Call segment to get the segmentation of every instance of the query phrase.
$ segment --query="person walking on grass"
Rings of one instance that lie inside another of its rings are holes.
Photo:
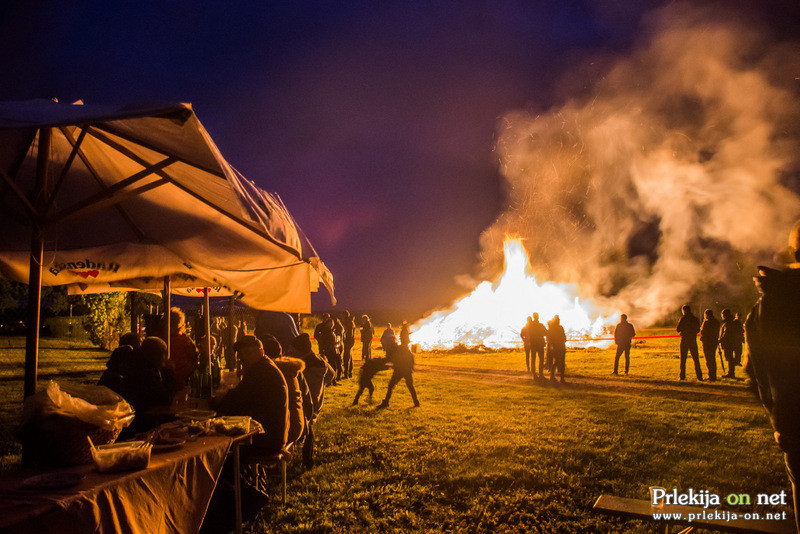
[[[377,408],[383,409],[388,407],[393,390],[400,380],[405,380],[406,385],[411,395],[415,407],[419,407],[420,405],[414,385],[413,380],[414,358],[413,354],[408,347],[403,347],[399,345],[393,345],[388,347],[387,353],[388,359],[392,366],[393,372],[389,382],[385,398]]]
[[[627,315],[623,313],[620,317],[620,322],[616,325],[615,330],[614,337],[617,348],[616,349],[614,368],[613,374],[618,376],[618,369],[620,357],[624,352],[625,358],[625,374],[629,374],[631,345],[632,340],[635,336],[635,330],[632,324],[627,321]]]
[[[706,362],[709,381],[716,381],[717,368],[716,363],[716,353],[719,342],[720,323],[714,316],[712,310],[708,309],[704,311],[704,320],[700,329],[700,340],[703,347],[703,351]]]
[[[692,356],[698,381],[703,380],[701,367],[699,361],[699,352],[697,344],[697,336],[700,330],[700,323],[697,317],[693,314],[689,305],[685,305],[681,308],[682,316],[676,328],[681,337],[680,346],[680,381],[686,380],[686,361],[689,353]]]
[[[550,368],[550,380],[554,382],[556,370],[560,373],[560,382],[565,383],[565,364],[566,342],[566,336],[564,328],[560,323],[560,318],[556,314],[548,324],[547,333],[547,352],[548,364]]]
[[[379,372],[389,368],[389,358],[375,358],[364,362],[359,373],[359,388],[352,403],[353,407],[357,405],[360,398],[364,391],[368,391],[369,398],[368,402],[371,404],[374,391],[374,385],[371,379]]]

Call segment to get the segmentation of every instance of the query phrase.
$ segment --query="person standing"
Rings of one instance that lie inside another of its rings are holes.
[[[614,339],[617,346],[613,374],[618,376],[618,368],[620,357],[624,352],[625,358],[625,374],[629,374],[631,345],[632,340],[635,336],[635,330],[632,324],[628,322],[626,314],[621,314],[620,321],[615,328]]]
[[[703,380],[701,367],[699,361],[699,352],[697,344],[697,336],[700,330],[700,323],[697,317],[693,314],[689,305],[684,305],[681,310],[683,314],[676,328],[681,337],[680,346],[680,381],[686,380],[686,361],[689,354],[692,356],[698,381]]]
[[[800,220],[790,232],[789,247],[775,254],[775,262],[785,266],[786,270],[777,270],[759,266],[759,275],[754,279],[761,296],[745,321],[745,333],[749,351],[745,370],[752,380],[753,387],[769,416],[777,444],[784,454],[785,467],[792,489],[796,527],[800,533],[800,498],[795,480],[800,470]]]
[[[394,388],[400,380],[404,380],[411,395],[415,407],[419,407],[420,405],[414,385],[413,380],[414,357],[408,347],[403,347],[396,344],[388,346],[387,356],[393,368],[393,372],[389,382],[385,398],[377,408],[382,409],[388,407],[391,396]]]
[[[353,366],[353,360],[352,351],[355,341],[355,325],[353,317],[349,311],[345,311],[343,315],[343,319],[342,323],[344,331],[343,336],[343,372],[346,378],[352,378]]]
[[[717,372],[716,359],[716,354],[719,342],[720,324],[718,320],[714,317],[712,310],[708,309],[704,313],[704,320],[700,329],[700,340],[703,347],[703,352],[707,367],[709,381],[716,381]]]
[[[531,353],[531,347],[530,340],[533,321],[532,317],[528,317],[526,325],[521,329],[520,336],[523,342],[523,347],[525,355],[526,368],[528,373],[530,373],[532,368]],[[534,370],[534,376],[535,374],[535,366],[533,366]]]
[[[400,331],[400,342],[401,346],[410,347],[410,329],[407,321],[403,321]]]
[[[550,369],[550,380],[554,382],[556,370],[560,373],[560,382],[565,383],[565,364],[566,342],[566,336],[564,328],[560,323],[560,318],[556,314],[548,324],[547,331],[547,356]]]
[[[732,325],[736,335],[734,341],[734,359],[737,366],[741,366],[742,364],[743,345],[745,341],[744,331],[744,327],[739,313],[736,313]]]
[[[532,327],[529,333],[529,339],[531,354],[531,369],[535,379],[544,379],[544,371],[545,353],[547,329],[544,324],[540,323],[538,313],[533,313]],[[538,357],[538,376],[536,373],[536,367],[535,363]]]
[[[392,323],[387,323],[386,327],[382,335],[380,340],[382,348],[387,355],[391,349],[393,347],[398,345],[396,336],[391,324]]]
[[[374,334],[374,329],[368,315],[363,315],[361,322],[360,332],[362,347],[362,361],[368,361],[371,359],[371,347]]]
[[[719,336],[719,343],[728,366],[728,371],[724,378],[736,378],[735,374],[736,358],[736,346],[741,355],[741,338],[742,334],[741,323],[736,323],[732,312],[728,309],[724,309],[721,314],[722,320]]]
[[[336,348],[336,339],[333,327],[333,322],[328,314],[323,314],[323,320],[315,327],[314,336],[317,341],[319,354],[329,363],[336,373],[336,376],[332,385],[336,385],[338,380],[342,375],[341,365]]]

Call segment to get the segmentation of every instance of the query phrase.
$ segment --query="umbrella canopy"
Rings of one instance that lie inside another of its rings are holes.
[[[218,294],[234,295],[253,308],[297,312],[310,312],[310,295],[322,280],[333,296],[332,277],[277,196],[270,195],[247,180],[228,165],[188,104],[116,109],[38,101],[0,103],[0,217],[4,230],[0,238],[0,276],[28,284],[32,228],[40,229],[44,242],[42,285],[73,284],[74,292],[98,290],[161,289],[163,276],[171,275],[173,288],[218,287]],[[39,176],[41,131],[50,130],[46,175]]]
[[[215,287],[257,309],[297,312],[310,312],[310,292],[324,282],[334,303],[332,277],[277,196],[266,193],[241,176],[225,160],[187,103],[121,108],[63,104],[46,100],[0,103],[0,276],[29,284],[29,332],[26,350],[26,395],[35,392],[36,356],[38,349],[39,291],[40,285],[70,285],[88,291],[90,287],[112,290],[160,288],[164,278],[169,276],[174,287]]]

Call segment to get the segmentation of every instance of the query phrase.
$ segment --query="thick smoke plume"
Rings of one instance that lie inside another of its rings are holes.
[[[742,311],[754,298],[752,279],[757,264],[769,264],[773,252],[784,245],[792,223],[800,216],[798,189],[800,110],[796,79],[800,74],[800,55],[796,46],[772,42],[749,21],[724,20],[719,13],[700,11],[687,5],[671,4],[651,20],[647,38],[630,56],[610,62],[606,73],[583,95],[541,115],[514,111],[503,118],[497,147],[509,192],[508,208],[481,237],[486,270],[498,271],[502,257],[502,238],[507,232],[523,236],[537,278],[577,284],[580,296],[629,314],[640,323],[652,323],[670,316],[686,301],[705,307],[732,306]]]

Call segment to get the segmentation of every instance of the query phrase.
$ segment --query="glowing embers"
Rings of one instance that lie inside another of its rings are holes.
[[[504,245],[505,270],[496,286],[487,281],[481,282],[470,295],[456,302],[451,310],[435,312],[423,320],[412,329],[411,341],[425,349],[449,349],[459,345],[470,347],[486,346],[492,349],[521,346],[520,332],[528,317],[537,312],[541,322],[546,324],[557,314],[567,333],[569,346],[607,346],[609,341],[589,341],[602,335],[604,325],[610,322],[611,318],[596,317],[595,321],[590,318],[590,306],[573,296],[570,285],[547,282],[539,285],[533,275],[529,274],[530,266],[527,253],[519,239],[506,238]]]

